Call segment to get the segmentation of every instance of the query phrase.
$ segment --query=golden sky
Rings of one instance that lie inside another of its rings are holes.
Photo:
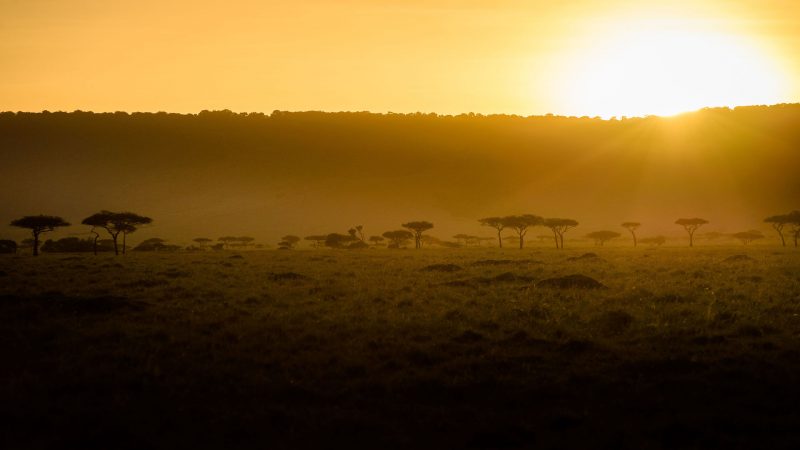
[[[244,111],[301,110],[459,113],[464,112],[529,114],[604,115],[668,114],[703,106],[800,102],[800,2],[795,0],[657,1],[588,0],[570,1],[397,0],[216,1],[0,0],[0,110],[60,110],[196,112],[205,109]]]

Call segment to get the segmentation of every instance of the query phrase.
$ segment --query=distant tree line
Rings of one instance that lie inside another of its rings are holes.
[[[152,224],[153,219],[131,212],[114,212],[103,210],[82,220],[82,224],[91,227],[89,232],[94,237],[87,239],[69,237],[57,240],[48,240],[40,246],[41,235],[71,224],[59,216],[42,215],[22,217],[11,222],[11,226],[29,229],[33,239],[23,241],[23,245],[32,247],[33,256],[38,256],[40,250],[46,252],[113,252],[117,255],[126,253],[128,235],[137,231],[140,227]],[[427,221],[410,221],[400,225],[401,229],[392,230],[366,238],[363,225],[354,226],[345,233],[333,233],[305,236],[314,248],[359,249],[384,245],[391,249],[406,248],[412,241],[416,249],[432,245],[447,247],[456,247],[476,245],[491,238],[462,234],[453,235],[456,242],[444,241],[424,233],[434,228],[434,224]],[[579,225],[577,220],[565,218],[545,218],[532,214],[486,217],[478,220],[480,225],[492,228],[496,231],[498,247],[503,248],[503,241],[512,240],[522,250],[529,230],[539,226],[550,229],[556,249],[564,249],[564,234]],[[263,247],[254,243],[255,239],[247,236],[222,236],[214,245],[212,239],[201,236],[192,240],[196,244],[184,249],[190,251],[237,249],[250,247],[259,248]],[[792,239],[796,248],[800,239],[800,210],[784,214],[770,216],[764,219],[778,234],[782,244],[786,247],[786,232]],[[634,248],[640,243],[659,246],[665,244],[666,238],[662,236],[638,238],[637,230],[643,225],[639,222],[628,221],[620,224],[630,233]],[[703,226],[709,223],[705,218],[680,218],[674,222],[686,231],[690,247],[694,246],[696,232]],[[132,250],[139,251],[178,251],[182,248],[159,238],[149,238],[140,243]],[[598,246],[602,246],[607,242],[621,237],[621,233],[610,230],[598,230],[584,235]],[[730,234],[744,245],[765,237],[757,229]],[[281,237],[278,248],[282,250],[293,250],[302,239],[294,234]],[[21,246],[12,240],[0,240],[0,253],[16,253]],[[705,238],[715,239],[723,235],[718,232],[707,232]],[[111,239],[101,240],[99,230],[105,230]],[[514,233],[510,236],[503,236],[504,229]],[[539,235],[539,239],[546,239],[548,235]]]

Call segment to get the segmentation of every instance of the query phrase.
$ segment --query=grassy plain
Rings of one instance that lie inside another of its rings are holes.
[[[0,258],[0,443],[5,448],[299,448],[310,447],[423,448],[800,448],[800,253],[795,248],[761,247],[510,249],[315,251],[270,251],[169,254],[8,256]],[[607,287],[598,289],[544,287],[541,280],[572,274],[588,275]],[[590,251],[598,257],[576,258]]]

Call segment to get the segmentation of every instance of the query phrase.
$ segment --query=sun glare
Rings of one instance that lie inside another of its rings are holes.
[[[766,51],[741,36],[723,33],[649,26],[631,27],[628,23],[626,32],[617,32],[593,41],[592,45],[570,55],[563,66],[559,90],[565,97],[561,102],[571,114],[607,117],[616,116],[671,115],[710,106],[730,106],[780,103],[785,96],[782,74]]]

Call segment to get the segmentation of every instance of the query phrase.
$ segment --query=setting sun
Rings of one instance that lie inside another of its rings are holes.
[[[765,51],[741,37],[721,33],[662,28],[642,24],[597,40],[593,44],[564,57],[559,92],[566,111],[576,114],[607,117],[616,116],[672,115],[711,106],[730,106],[779,103],[787,96],[781,73]]]

